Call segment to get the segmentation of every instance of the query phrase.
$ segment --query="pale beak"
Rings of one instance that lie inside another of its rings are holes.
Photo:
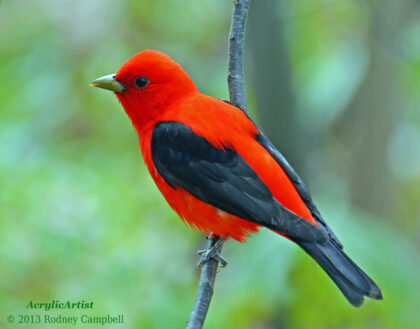
[[[90,83],[91,86],[105,89],[120,93],[124,90],[126,89],[122,84],[114,79],[115,78],[115,74],[111,74],[99,78]]]

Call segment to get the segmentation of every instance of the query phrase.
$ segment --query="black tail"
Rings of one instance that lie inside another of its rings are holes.
[[[325,271],[335,283],[350,303],[355,306],[360,306],[363,302],[365,296],[375,299],[382,299],[382,295],[378,286],[374,283],[372,279],[363,272],[343,251],[331,238],[328,243],[324,245],[308,242],[297,242]]]

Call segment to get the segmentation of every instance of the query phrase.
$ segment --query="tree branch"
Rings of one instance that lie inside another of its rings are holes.
[[[214,284],[219,262],[216,259],[212,258],[202,265],[201,273],[198,290],[193,308],[189,319],[187,325],[186,329],[200,329],[202,328],[207,314],[211,299],[213,295],[213,290]],[[207,239],[208,239],[207,250],[209,250],[215,245],[219,238],[215,237],[208,236]],[[223,244],[220,244],[216,251],[221,252]]]
[[[249,0],[234,0],[234,5],[231,28],[229,36],[229,53],[228,76],[228,81],[230,100],[231,102],[246,112],[246,103],[244,83],[243,64],[243,46],[244,42],[245,26],[249,5]]]
[[[231,102],[246,112],[246,105],[244,84],[243,63],[243,50],[245,26],[249,5],[249,0],[234,0],[234,4],[231,27],[228,46],[229,57],[228,74],[228,81],[230,100]],[[213,293],[213,289],[218,266],[220,262],[212,258],[202,265],[199,285],[195,301],[186,329],[202,329],[209,307]],[[209,235],[208,240],[207,250],[210,250],[217,242],[219,238],[210,236]],[[216,249],[220,253],[223,245],[221,243]]]

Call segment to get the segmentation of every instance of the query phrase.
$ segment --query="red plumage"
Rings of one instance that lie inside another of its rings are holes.
[[[255,139],[257,131],[255,127],[242,111],[235,107],[217,99],[206,96],[197,92],[178,104],[173,108],[158,116],[153,124],[142,127],[136,127],[138,134],[143,157],[151,175],[162,194],[173,209],[189,224],[207,233],[212,232],[217,235],[227,238],[231,237],[241,242],[251,233],[257,231],[258,225],[248,221],[229,214],[199,200],[189,193],[181,188],[175,190],[166,183],[155,169],[151,156],[151,138],[152,130],[157,121],[176,121],[185,123],[198,135],[204,137],[214,146],[218,148],[230,147],[242,156],[269,188],[277,200],[286,208],[309,221],[315,222],[296,190],[282,169],[271,156]]]
[[[167,55],[151,50],[145,50],[130,58],[113,77],[109,76],[93,81],[93,85],[114,91],[136,129],[143,157],[149,171],[157,186],[169,204],[185,222],[203,232],[237,240],[242,242],[252,233],[256,232],[260,226],[264,226],[295,241],[320,264],[352,304],[357,306],[361,304],[364,296],[378,299],[382,298],[379,288],[365,273],[352,262],[342,250],[342,245],[320,215],[303,183],[293,169],[242,110],[221,100],[200,93],[185,71]]]

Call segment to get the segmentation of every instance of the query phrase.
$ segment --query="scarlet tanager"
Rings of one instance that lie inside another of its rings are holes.
[[[322,217],[301,179],[284,157],[241,109],[224,101],[200,93],[195,85],[181,66],[165,54],[154,50],[144,50],[133,56],[114,74],[102,77],[92,82],[92,86],[114,91],[137,132],[141,150],[145,163],[155,183],[169,204],[185,222],[205,233],[227,239],[231,238],[243,242],[252,233],[257,232],[259,227],[263,226],[292,240],[311,256],[326,272],[353,306],[361,306],[365,296],[375,299],[382,299],[380,288],[343,252],[343,246]]]

